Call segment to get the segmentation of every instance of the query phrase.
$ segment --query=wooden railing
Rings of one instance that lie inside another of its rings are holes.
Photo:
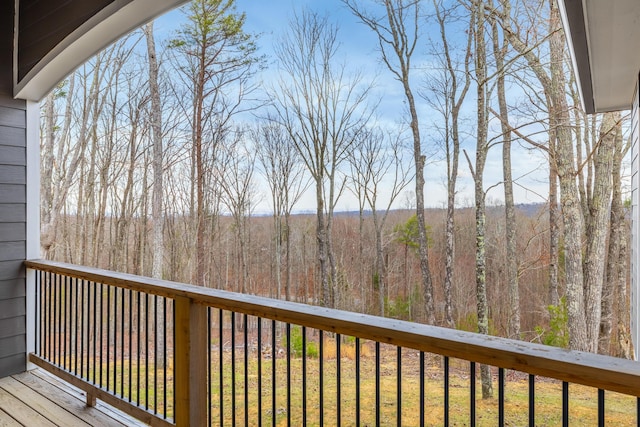
[[[477,415],[476,398],[476,364],[491,365],[498,377],[497,425],[505,425],[505,369],[528,374],[528,423],[536,423],[536,377],[543,377],[562,382],[562,397],[557,406],[564,426],[569,422],[569,383],[597,388],[597,419],[600,426],[605,424],[605,390],[632,396],[634,425],[639,425],[640,364],[632,361],[426,325],[229,292],[50,261],[31,260],[25,266],[36,271],[36,322],[35,351],[28,360],[86,391],[89,405],[99,398],[152,425],[219,425],[224,424],[273,425],[285,418],[288,425],[310,423],[324,425],[356,424],[385,425],[391,416],[398,425],[413,424],[408,417],[416,416],[415,424],[428,425],[431,409],[438,407],[438,424],[449,425],[451,414],[450,360],[469,361],[468,425],[475,425]],[[426,386],[429,361],[442,356],[438,377],[442,379],[442,401],[435,406]],[[419,370],[415,384],[407,382],[407,365],[414,356]],[[393,378],[396,389],[389,391],[387,374],[389,357],[395,360]],[[355,352],[344,357],[347,345]]]

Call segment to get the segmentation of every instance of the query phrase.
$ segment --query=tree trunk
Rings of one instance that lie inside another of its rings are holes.
[[[508,313],[507,336],[513,339],[520,339],[520,312],[518,270],[518,260],[516,226],[511,159],[511,133],[509,123],[509,114],[506,100],[505,83],[504,56],[509,41],[503,36],[502,47],[499,40],[498,23],[493,18],[491,21],[494,57],[496,62],[496,67],[498,71],[496,83],[502,134],[503,162],[503,178],[505,205],[506,258],[506,268],[508,287]],[[503,12],[506,16],[510,15],[510,2],[502,0]]]
[[[593,168],[594,185],[589,202],[590,219],[586,231],[586,246],[584,274],[585,286],[585,312],[589,350],[597,353],[601,316],[603,280],[604,276],[606,242],[608,231],[609,216],[611,197],[611,177],[617,126],[616,113],[608,113],[603,116],[600,130],[599,145],[592,158],[595,164]]]
[[[152,21],[145,26],[149,72],[149,84],[151,96],[151,108],[150,115],[153,156],[152,162],[153,168],[152,213],[153,222],[152,243],[152,277],[162,279],[164,246],[163,230],[164,226],[163,199],[163,188],[164,184],[163,173],[163,149],[162,126],[162,108],[158,80],[159,65],[157,60]]]
[[[153,173],[152,206],[152,277],[162,279],[163,275],[164,253],[164,234],[163,189],[164,185],[163,166],[162,109],[158,79],[159,66],[156,52],[152,21],[143,28],[146,37],[149,74],[149,85],[151,97],[151,107],[150,116],[153,153],[152,161]],[[159,366],[164,366],[164,342],[161,338],[156,344],[156,353],[160,359],[156,361]],[[156,324],[158,336],[162,337],[165,332],[163,321]],[[162,299],[156,298],[156,313],[162,313],[164,308],[162,304]]]
[[[602,354],[609,354],[611,350],[611,338],[613,319],[614,296],[616,292],[620,270],[626,271],[626,259],[621,255],[625,220],[621,189],[621,166],[623,155],[622,133],[619,127],[619,123],[621,118],[618,112],[613,118],[617,122],[615,132],[615,144],[612,167],[612,198],[609,225],[609,238],[605,278],[602,290],[600,328],[599,335],[598,352]],[[623,311],[617,313],[622,316]],[[616,350],[620,347],[616,346]]]
[[[549,197],[548,201],[549,223],[549,276],[548,303],[554,306],[558,306],[560,302],[558,287],[559,280],[558,275],[559,271],[558,267],[559,257],[559,239],[560,231],[559,227],[558,194],[557,195],[558,184],[557,172],[554,160],[550,160],[549,165]],[[550,129],[549,134],[549,158],[553,159],[555,155],[556,139],[555,130]]]
[[[331,296],[329,272],[329,264],[327,250],[327,240],[324,213],[324,201],[322,179],[316,178],[316,202],[317,206],[316,215],[317,219],[316,228],[316,236],[317,246],[322,292],[321,306],[331,307]]]
[[[477,125],[475,170],[473,170],[475,201],[476,239],[476,249],[475,262],[478,333],[489,335],[489,322],[487,296],[485,238],[486,229],[485,220],[485,194],[483,186],[483,174],[489,147],[487,141],[488,122],[487,117],[487,75],[485,29],[485,16],[484,5],[480,4],[476,10],[475,43],[475,74],[477,85]],[[481,375],[482,395],[483,399],[490,398],[493,393],[490,367],[486,365],[480,365]]]

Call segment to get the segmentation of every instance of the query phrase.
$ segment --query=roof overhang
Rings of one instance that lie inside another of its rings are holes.
[[[115,0],[94,15],[67,36],[42,57],[28,73],[19,82],[17,68],[14,65],[14,96],[18,98],[37,101],[41,99],[59,82],[92,56],[122,36],[165,12],[186,2],[188,0]]]
[[[640,69],[640,0],[558,0],[559,6],[580,89],[584,109],[588,113],[602,112],[629,109]]]

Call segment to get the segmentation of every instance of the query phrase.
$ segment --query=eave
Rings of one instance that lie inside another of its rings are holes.
[[[636,0],[599,1],[593,0],[559,0],[558,2],[581,94],[584,110],[589,113],[623,110],[630,108],[634,89],[640,68],[640,2]]]

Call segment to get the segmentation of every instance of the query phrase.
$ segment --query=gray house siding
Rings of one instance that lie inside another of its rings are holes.
[[[17,102],[4,94],[0,94],[0,304],[0,377],[25,370],[26,364],[26,293],[25,270],[22,263],[26,256],[26,135],[25,131],[26,119],[26,112],[24,108],[17,108]]]
[[[12,52],[13,2],[0,2],[0,235],[0,377],[26,370],[26,283],[23,262],[26,256],[26,102],[12,99]]]
[[[640,226],[639,192],[640,188],[640,157],[638,151],[640,147],[640,134],[638,84],[636,88],[633,98],[631,114],[631,203],[632,208],[631,217],[631,270],[630,274],[631,282],[631,293],[630,297],[631,307],[631,315],[630,322],[632,338],[634,346],[635,359],[638,360],[638,348],[640,345],[640,325],[638,324],[640,312],[640,292],[638,280],[640,279],[640,266],[638,262],[640,254],[639,250]]]

